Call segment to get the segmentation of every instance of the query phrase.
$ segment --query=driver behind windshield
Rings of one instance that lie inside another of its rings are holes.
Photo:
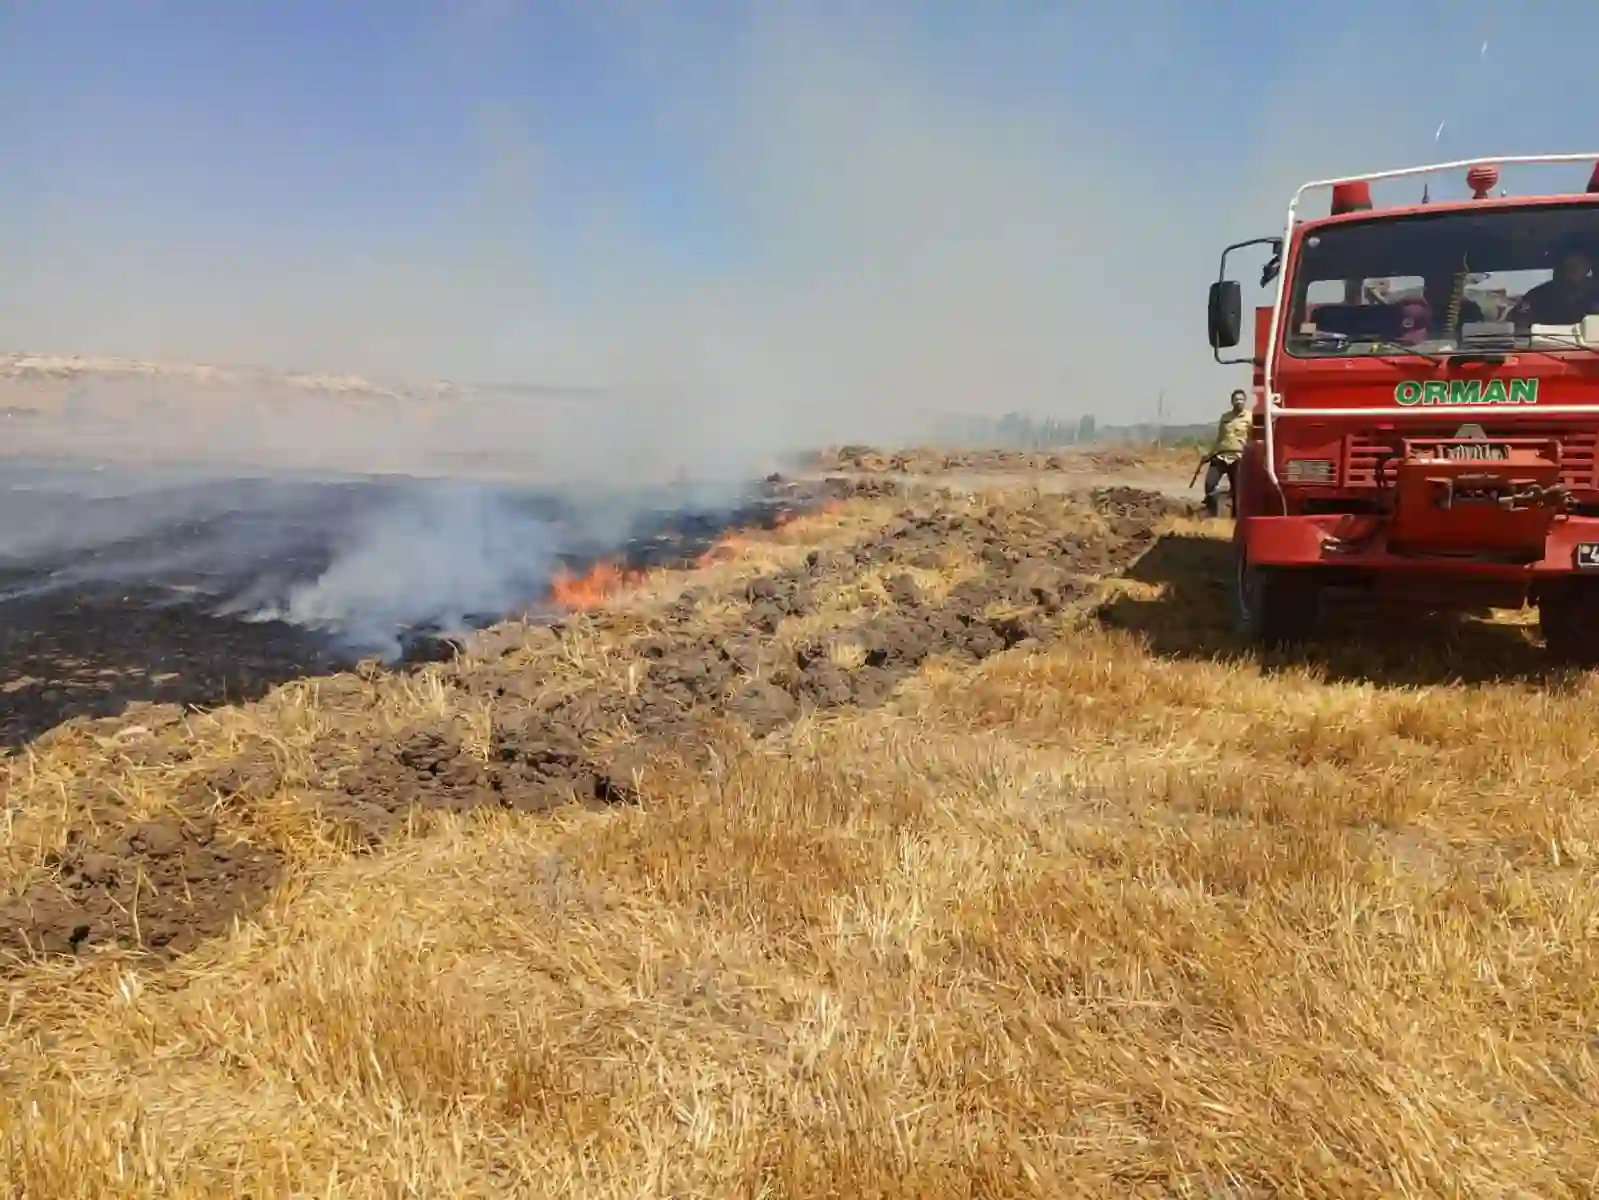
[[[1577,324],[1591,313],[1599,312],[1599,288],[1592,274],[1593,259],[1584,245],[1568,243],[1560,247],[1558,262],[1552,279],[1527,291],[1511,314],[1511,320],[1521,326],[1536,324],[1566,326]]]

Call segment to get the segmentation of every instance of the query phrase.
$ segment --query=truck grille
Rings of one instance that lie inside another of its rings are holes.
[[[1599,434],[1592,431],[1557,431],[1541,436],[1527,434],[1525,430],[1505,435],[1488,429],[1486,441],[1474,444],[1470,452],[1462,448],[1462,455],[1487,461],[1504,457],[1508,448],[1515,445],[1542,446],[1553,436],[1560,441],[1560,482],[1573,491],[1592,491],[1599,487],[1595,473]],[[1367,487],[1376,485],[1378,464],[1384,459],[1397,457],[1404,434],[1357,434],[1346,435],[1344,447],[1343,487]],[[1411,441],[1424,440],[1411,434]]]

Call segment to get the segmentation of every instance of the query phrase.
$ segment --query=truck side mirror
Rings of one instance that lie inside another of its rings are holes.
[[[1238,345],[1241,336],[1242,318],[1241,284],[1233,280],[1219,280],[1210,284],[1208,300],[1208,324],[1209,342],[1213,349],[1229,348]]]

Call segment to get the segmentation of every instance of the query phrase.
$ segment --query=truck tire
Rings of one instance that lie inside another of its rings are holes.
[[[1549,656],[1559,663],[1586,668],[1599,666],[1599,580],[1569,577],[1554,582],[1539,599],[1539,624]]]
[[[1314,634],[1319,616],[1321,588],[1312,570],[1304,568],[1255,566],[1249,563],[1241,540],[1235,543],[1235,611],[1237,631],[1253,643],[1272,648],[1286,647],[1306,641]]]

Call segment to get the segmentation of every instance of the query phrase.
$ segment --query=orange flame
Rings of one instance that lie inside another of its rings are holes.
[[[641,570],[622,568],[611,562],[599,562],[580,575],[575,575],[563,569],[557,571],[550,584],[550,599],[567,610],[583,610],[595,608],[617,593],[638,585],[647,574]]]
[[[552,579],[549,587],[550,601],[567,610],[585,610],[599,607],[609,598],[639,585],[649,575],[648,571],[622,567],[612,562],[599,562],[579,576],[561,568]],[[731,529],[693,561],[697,567],[728,560],[750,545],[756,529]],[[805,511],[784,508],[776,514],[771,529],[782,529],[803,515]],[[824,515],[839,510],[843,505],[837,501],[827,501],[811,510],[812,514]]]
[[[764,530],[760,527],[728,530],[717,541],[694,560],[696,566],[705,566],[731,559],[750,546],[755,536],[761,532],[776,532],[792,524],[802,516],[807,515],[807,511],[784,508],[776,512],[770,525]],[[840,501],[826,501],[809,510],[809,515],[824,516],[837,512],[843,507]]]

